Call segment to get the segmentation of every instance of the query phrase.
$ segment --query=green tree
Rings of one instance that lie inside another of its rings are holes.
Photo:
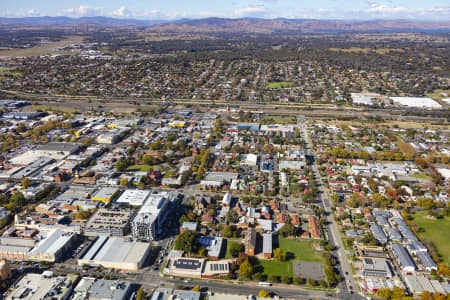
[[[23,189],[25,190],[26,189],[31,185],[31,180],[29,178],[25,177],[24,177],[21,182],[22,188]]]
[[[274,260],[277,261],[282,262],[280,261],[285,261],[286,259],[286,255],[285,251],[281,248],[276,248],[274,251]]]
[[[144,297],[144,291],[142,287],[140,287],[137,292],[136,295],[136,300],[142,300],[144,299],[143,295]]]
[[[229,210],[226,216],[227,221],[232,224],[237,223],[239,221],[239,217],[238,213],[234,210],[230,210],[230,212]]]
[[[117,172],[122,172],[126,171],[126,170],[128,167],[128,163],[125,159],[121,159],[116,163],[115,167]]]
[[[244,252],[245,250],[245,246],[243,244],[239,243],[231,242],[229,246],[231,256],[234,257],[238,257],[240,253]]]
[[[291,224],[286,224],[280,229],[280,233],[283,237],[294,236],[296,235],[296,228]]]
[[[258,294],[258,297],[263,298],[269,297],[269,293],[265,290],[260,290]]]
[[[175,242],[175,249],[177,250],[181,250],[187,253],[197,253],[199,245],[198,240],[198,233],[194,231],[188,230],[179,235]]]
[[[331,196],[331,200],[336,203],[339,202],[340,198],[339,194],[335,193],[334,192]]]
[[[382,288],[383,289],[379,289],[376,294],[377,296],[382,298],[385,299],[391,299],[392,295],[392,291],[390,289]]]
[[[120,181],[120,185],[126,187],[129,185],[129,182],[127,178],[122,178]]]
[[[14,212],[16,212],[20,210],[26,203],[24,195],[21,192],[17,191],[16,190],[11,196],[9,200],[9,208]]]
[[[305,280],[303,278],[296,276],[293,281],[294,281],[294,284],[299,285],[301,285],[305,283]]]
[[[224,225],[223,229],[221,231],[222,235],[226,238],[230,238],[233,234],[233,231],[231,226],[229,225]]]
[[[239,269],[239,275],[245,278],[249,278],[253,272],[253,267],[250,262],[246,259],[240,264]]]

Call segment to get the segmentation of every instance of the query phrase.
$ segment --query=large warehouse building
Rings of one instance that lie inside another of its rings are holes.
[[[91,246],[89,250],[78,260],[78,265],[83,265],[102,266],[106,268],[117,269],[129,271],[138,271],[143,265],[151,250],[151,244],[149,243],[133,242],[123,238],[115,237],[100,236]]]
[[[29,258],[32,260],[45,261],[53,262],[57,262],[64,258],[72,247],[75,242],[76,234],[72,232],[65,232],[58,229],[53,230],[42,240],[33,248],[29,254]]]

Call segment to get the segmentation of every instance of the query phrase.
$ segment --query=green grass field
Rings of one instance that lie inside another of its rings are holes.
[[[269,89],[273,89],[290,88],[292,85],[292,83],[288,82],[272,82],[274,83],[269,83],[266,87]]]
[[[448,234],[450,231],[450,218],[448,217],[441,219],[432,219],[426,218],[427,213],[425,212],[413,214],[413,222],[417,224],[420,228],[424,229],[424,232],[418,234],[428,241],[431,242],[441,256],[445,264],[450,265],[450,239],[448,239]]]
[[[432,180],[433,179],[429,176],[424,174],[413,174],[409,176],[412,177],[420,179],[428,180]]]
[[[128,166],[127,171],[132,172],[148,172],[152,170],[152,167],[147,165],[133,165],[129,167]]]
[[[293,260],[297,260],[311,262],[323,262],[322,256],[315,251],[312,246],[312,242],[308,241],[304,241],[290,240],[280,237],[279,240],[279,247],[283,249],[286,253],[291,252],[294,256]],[[280,276],[286,275],[292,277],[293,275],[293,270],[292,261],[278,262],[271,260],[259,260],[261,264],[264,269],[264,274],[268,275],[270,274]]]
[[[295,116],[282,116],[268,115],[264,115],[266,116],[262,116],[260,121],[261,121],[262,124],[296,124],[297,122],[297,120]]]

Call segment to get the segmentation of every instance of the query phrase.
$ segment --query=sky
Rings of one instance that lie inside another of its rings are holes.
[[[444,0],[89,0],[0,0],[0,17],[66,16],[75,18],[90,16],[104,16],[118,18],[126,18],[154,20],[171,20],[185,18],[199,18],[214,17],[237,18],[245,17],[276,18],[280,17],[287,18],[338,19],[410,19],[417,20],[450,21],[450,0]]]

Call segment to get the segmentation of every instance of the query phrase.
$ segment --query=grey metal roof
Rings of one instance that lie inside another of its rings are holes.
[[[407,268],[416,268],[415,264],[408,252],[404,247],[398,244],[393,244],[392,247],[393,253],[402,269]]]
[[[383,230],[382,230],[380,226],[376,225],[372,225],[370,228],[371,231],[375,238],[382,244],[387,243],[388,239],[386,235]]]
[[[425,269],[436,269],[436,271],[438,267],[437,265],[433,260],[430,255],[426,252],[419,252],[416,254],[422,265]]]
[[[263,253],[268,253],[272,254],[272,233],[264,233],[263,236]]]
[[[409,241],[410,242],[414,241],[418,241],[417,237],[415,235],[410,229],[407,225],[399,225],[398,228],[398,230],[402,233],[403,237]]]
[[[396,229],[394,228],[386,228],[385,230],[391,240],[400,242],[402,240],[402,236],[400,232]]]
[[[113,280],[109,280],[99,279],[94,282],[89,292],[91,298],[98,299],[102,299],[119,300],[128,299],[128,295],[130,288],[130,283],[125,281]]]
[[[385,227],[390,227],[390,225],[387,218],[384,216],[376,216],[376,220],[379,225]]]

